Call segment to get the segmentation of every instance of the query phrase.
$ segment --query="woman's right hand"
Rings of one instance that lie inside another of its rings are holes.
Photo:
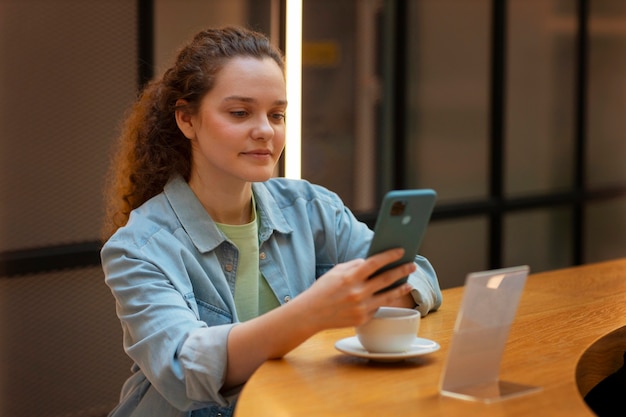
[[[380,306],[393,304],[398,298],[405,297],[411,290],[410,284],[405,284],[381,293],[377,292],[415,271],[416,265],[412,262],[404,264],[379,274],[370,279],[372,275],[382,267],[400,259],[403,254],[403,249],[392,249],[365,259],[357,259],[337,265],[322,276],[307,290],[295,298],[291,303],[297,303],[305,314],[303,319],[318,330],[342,327],[357,326],[369,320]]]

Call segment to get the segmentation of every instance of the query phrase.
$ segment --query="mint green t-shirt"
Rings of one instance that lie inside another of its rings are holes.
[[[234,297],[238,317],[240,321],[245,321],[258,316],[279,306],[279,302],[259,269],[259,247],[257,218],[255,209],[253,211],[255,218],[249,223],[242,225],[216,224],[220,229],[235,245],[239,252],[238,268],[236,272],[235,291]]]

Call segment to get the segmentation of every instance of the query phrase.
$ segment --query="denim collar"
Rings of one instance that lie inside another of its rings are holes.
[[[226,236],[221,232],[184,179],[179,175],[174,175],[164,187],[164,194],[181,224],[198,250],[202,253],[212,251],[226,240]],[[293,230],[284,217],[274,198],[263,183],[253,183],[252,187],[257,208],[257,214],[260,220],[259,233],[259,240],[262,244],[275,232],[286,234],[292,233]]]

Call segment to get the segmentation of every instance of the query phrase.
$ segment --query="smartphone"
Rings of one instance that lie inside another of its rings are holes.
[[[402,247],[404,251],[403,258],[381,268],[373,274],[372,278],[381,273],[398,265],[414,261],[422,241],[436,201],[436,192],[431,189],[413,189],[411,190],[396,190],[390,191],[384,196],[374,230],[374,235],[368,251],[368,257],[383,251],[394,248]],[[379,292],[387,291],[407,281],[407,275]]]

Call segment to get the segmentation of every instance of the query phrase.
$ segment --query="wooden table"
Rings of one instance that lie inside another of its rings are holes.
[[[266,362],[252,377],[242,391],[235,413],[236,417],[259,416],[419,416],[423,417],[444,416],[594,416],[583,401],[583,395],[600,380],[621,365],[621,358],[626,346],[626,258],[619,260],[529,275],[506,346],[500,376],[503,380],[542,387],[542,391],[489,404],[441,396],[439,392],[440,379],[456,317],[463,293],[463,286],[445,290],[442,307],[422,320],[419,336],[437,341],[442,346],[439,351],[406,361],[391,363],[374,362],[341,353],[334,348],[335,341],[354,335],[354,329],[340,329],[319,333],[281,359]]]

